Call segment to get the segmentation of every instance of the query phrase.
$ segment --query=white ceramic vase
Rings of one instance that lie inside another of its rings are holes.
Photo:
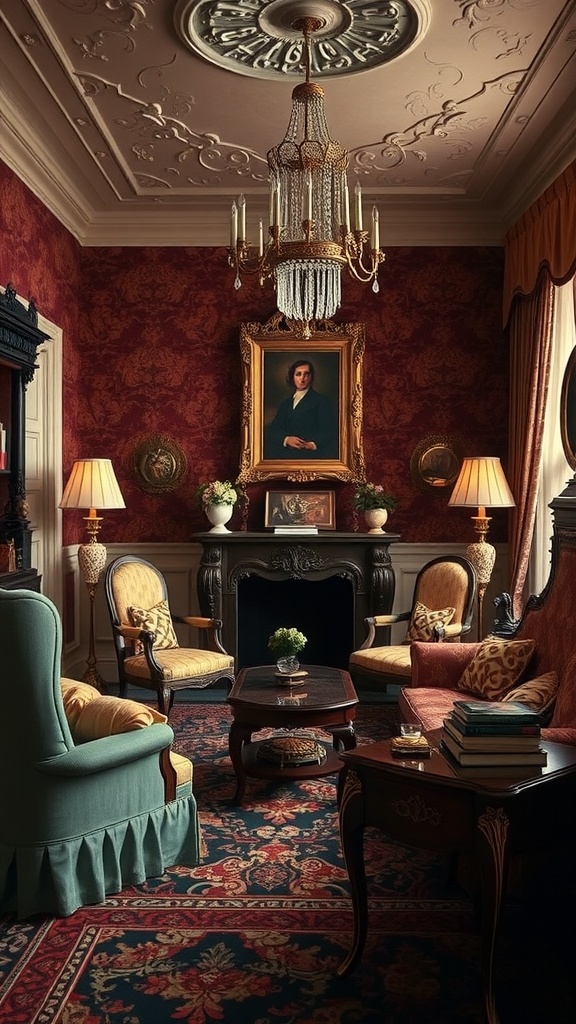
[[[375,534],[383,532],[383,528],[387,521],[388,517],[388,510],[380,508],[378,509],[365,510],[364,515],[365,521],[368,528],[368,533]]]
[[[234,506],[231,504],[208,504],[205,509],[205,513],[212,526],[210,532],[223,533],[230,532],[225,525],[230,519],[232,515]]]

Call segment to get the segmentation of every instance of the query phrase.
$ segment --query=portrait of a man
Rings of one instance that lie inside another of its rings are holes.
[[[355,323],[339,324],[323,323],[315,326],[310,338],[304,339],[301,332],[278,312],[264,324],[242,324],[240,332],[243,394],[240,455],[238,482],[244,484],[267,479],[282,478],[302,483],[322,479],[356,480],[364,465],[362,438],[362,369],[365,344],[364,325]]]
[[[266,354],[264,366],[264,459],[321,460],[339,458],[339,404],[338,385],[339,357],[337,352],[317,353],[313,355],[286,352]]]

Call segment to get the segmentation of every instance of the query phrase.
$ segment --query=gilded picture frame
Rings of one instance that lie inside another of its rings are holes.
[[[139,488],[148,494],[157,495],[167,493],[174,490],[182,483],[187,471],[187,460],[184,452],[174,440],[164,435],[153,435],[138,443],[132,452],[131,463],[131,468],[134,479]]]
[[[286,320],[281,313],[266,322],[241,324],[240,332],[243,390],[240,467],[237,482],[242,484],[281,478],[299,483],[323,479],[357,481],[366,479],[362,435],[362,370],[365,341],[364,325],[359,323],[337,324],[331,321],[319,321],[311,323],[309,336],[305,337],[301,324]],[[292,367],[297,363],[310,363],[313,370],[308,401],[314,401],[324,410],[330,410],[329,428],[321,442],[313,439],[313,447],[299,451],[284,444],[275,426],[282,409],[292,402],[294,388],[288,381]]]
[[[265,528],[273,528],[277,526],[316,526],[320,530],[335,530],[335,492],[331,490],[322,491],[318,490],[290,490],[280,489],[267,491],[265,507]]]

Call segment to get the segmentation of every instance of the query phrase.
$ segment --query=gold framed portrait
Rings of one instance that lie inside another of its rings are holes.
[[[309,337],[304,338],[300,325],[287,320],[279,313],[263,324],[253,323],[241,325],[240,337],[243,383],[243,400],[241,430],[241,452],[238,482],[243,484],[281,477],[298,483],[329,478],[350,481],[366,479],[362,437],[362,365],[365,345],[364,326],[359,323],[337,324],[330,321],[317,321],[312,324]]]
[[[139,488],[149,494],[161,494],[169,492],[175,489],[179,486],[187,472],[187,460],[184,452],[174,440],[164,435],[153,435],[137,444],[132,453],[131,466],[133,476]]]

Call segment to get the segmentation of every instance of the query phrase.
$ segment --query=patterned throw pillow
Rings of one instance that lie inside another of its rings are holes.
[[[154,649],[164,649],[178,647],[178,641],[173,626],[167,601],[163,600],[150,609],[143,609],[136,607],[129,607],[128,611],[132,625],[156,634]]]
[[[406,637],[406,641],[431,641],[434,639],[433,630],[434,625],[446,626],[451,622],[455,612],[455,607],[449,607],[439,610],[431,610],[421,603],[416,601],[412,614],[409,628]]]
[[[518,701],[524,703],[531,709],[543,715],[550,712],[555,701],[558,688],[558,677],[556,672],[551,671],[533,679],[524,681],[500,698],[504,701]]]
[[[533,653],[535,645],[535,640],[504,641],[488,638],[481,643],[480,648],[468,664],[457,684],[457,688],[485,700],[500,700],[518,683]]]

